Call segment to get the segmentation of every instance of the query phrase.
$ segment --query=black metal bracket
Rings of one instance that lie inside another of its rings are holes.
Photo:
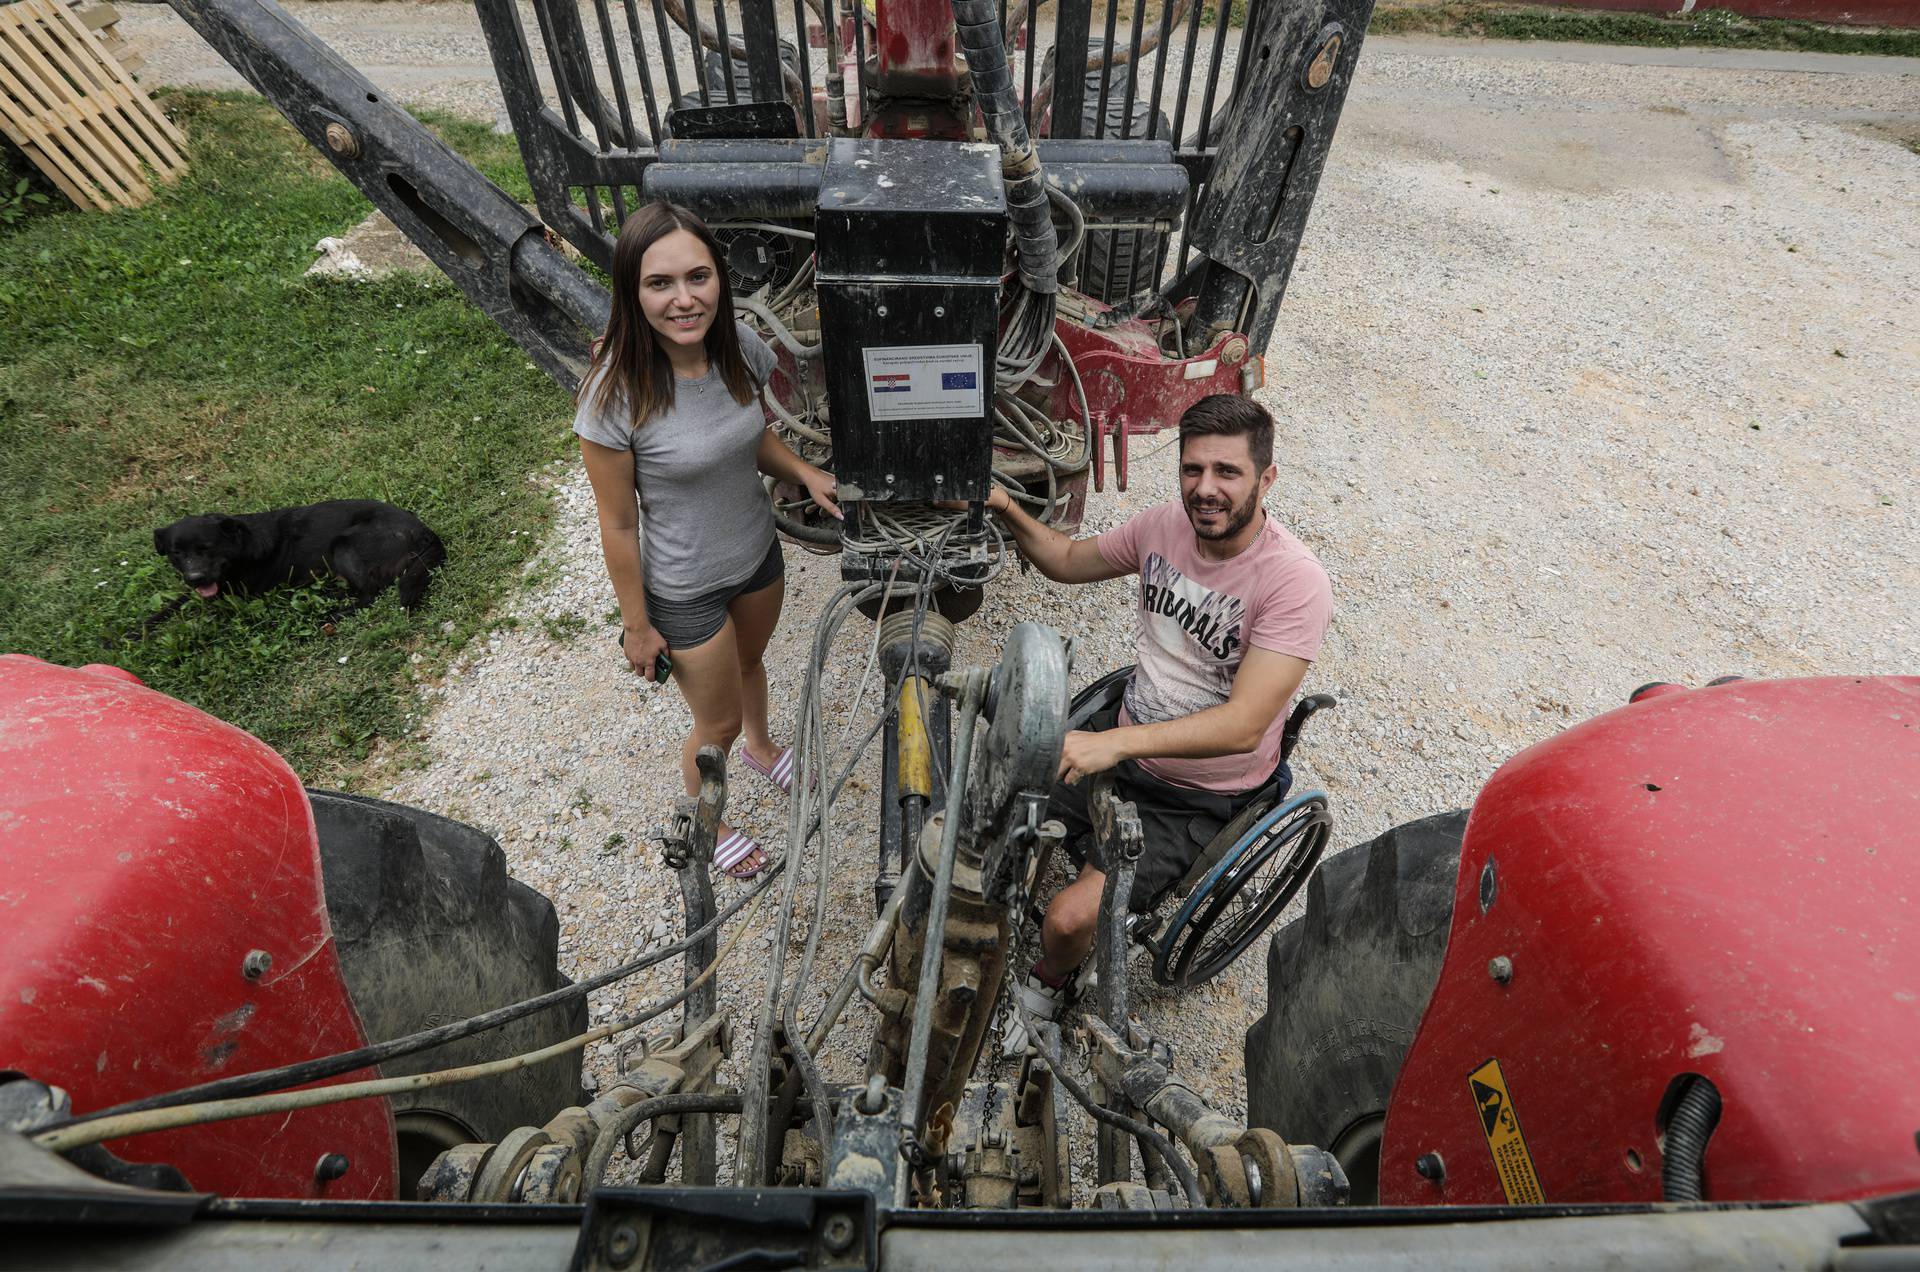
[[[878,1249],[873,1195],[863,1191],[786,1188],[780,1189],[602,1189],[590,1195],[570,1268],[587,1272],[639,1272],[657,1269],[748,1269],[753,1268],[870,1269],[876,1266]]]
[[[610,305],[607,291],[562,255],[544,225],[399,107],[392,105],[336,52],[277,6],[257,0],[173,0],[173,7],[210,45],[240,71],[282,114],[553,378],[570,387],[577,384],[586,364],[589,338],[605,328]]]
[[[1254,5],[1237,75],[1235,106],[1220,134],[1219,149],[1189,234],[1201,258],[1169,292],[1198,297],[1190,343],[1215,330],[1245,332],[1255,350],[1265,348],[1272,334],[1374,4],[1366,0],[1273,0]]]

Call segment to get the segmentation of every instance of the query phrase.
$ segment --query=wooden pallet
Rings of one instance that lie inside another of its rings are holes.
[[[20,0],[0,6],[0,128],[75,205],[100,209],[141,206],[153,197],[146,173],[169,183],[185,168],[184,139],[78,15],[61,0]]]
[[[95,32],[106,51],[129,74],[136,74],[144,64],[144,58],[132,44],[121,36],[116,28],[121,16],[114,4],[89,0],[65,0],[85,27]]]

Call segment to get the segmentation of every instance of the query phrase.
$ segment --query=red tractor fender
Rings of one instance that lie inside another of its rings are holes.
[[[258,740],[111,667],[65,668],[16,654],[0,658],[0,935],[0,1067],[67,1089],[80,1113],[210,1080],[364,1046],[367,1040],[340,973],[325,904],[313,817],[302,784],[281,758]],[[196,1188],[236,1196],[391,1198],[397,1173],[392,1119],[386,1100],[373,1099],[179,1129],[108,1143],[125,1160],[174,1164]],[[315,1168],[328,1153],[347,1156],[346,1175],[322,1182]],[[339,1081],[379,1076],[367,1069]]]
[[[1703,1158],[1707,1200],[1846,1200],[1920,1187],[1920,1082],[1920,694],[1920,677],[1832,678],[1730,683],[1701,690],[1652,694],[1524,751],[1501,767],[1479,796],[1467,824],[1445,962],[1388,1108],[1381,1158],[1381,1200],[1389,1204],[1660,1201],[1664,1107],[1684,1074],[1715,1083],[1724,1106]]]

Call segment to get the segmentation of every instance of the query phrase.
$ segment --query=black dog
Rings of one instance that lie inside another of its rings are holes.
[[[154,531],[154,545],[203,599],[225,592],[252,596],[286,584],[303,584],[330,575],[339,577],[351,591],[354,607],[366,605],[388,587],[397,586],[402,604],[412,611],[428,590],[429,572],[446,558],[442,540],[413,513],[383,502],[368,500],[338,500],[237,516],[210,514],[187,517]]]

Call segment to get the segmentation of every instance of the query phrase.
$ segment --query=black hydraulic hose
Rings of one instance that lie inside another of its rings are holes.
[[[614,1152],[642,1122],[671,1115],[688,1114],[740,1113],[742,1101],[738,1094],[683,1093],[666,1095],[643,1100],[620,1111],[599,1133],[584,1165],[580,1193],[583,1197],[600,1187]]]
[[[1101,1106],[1068,1071],[1058,1054],[1043,1050],[1042,1055],[1058,1079],[1077,1103],[1094,1119],[1135,1136],[1143,1148],[1150,1146],[1159,1154],[1164,1164],[1171,1168],[1192,1208],[1203,1209],[1206,1204],[1198,1177],[1191,1166],[1179,1156],[1172,1143],[1149,1124]]]
[[[1704,1199],[1704,1153],[1721,1114],[1722,1102],[1716,1087],[1708,1078],[1695,1076],[1681,1094],[1668,1121],[1663,1152],[1662,1179],[1663,1199],[1670,1202],[1697,1202]]]
[[[457,1041],[501,1026],[554,1005],[570,1001],[683,953],[718,929],[766,889],[783,870],[784,862],[775,862],[752,887],[733,900],[709,922],[676,943],[600,975],[533,998],[460,1021],[352,1051],[232,1077],[148,1097],[78,1116],[58,1125],[73,1125],[118,1115],[217,1099],[240,1098],[307,1084]]]
[[[1058,238],[1050,216],[1044,173],[1027,128],[1024,112],[1016,94],[1001,28],[997,0],[953,0],[957,30],[988,136],[1001,148],[1007,203],[1015,237],[1021,282],[1033,293],[1057,293],[1060,258]]]
[[[783,534],[800,542],[835,548],[841,547],[841,536],[838,525],[815,527],[787,516],[775,508],[773,514],[777,529]]]

